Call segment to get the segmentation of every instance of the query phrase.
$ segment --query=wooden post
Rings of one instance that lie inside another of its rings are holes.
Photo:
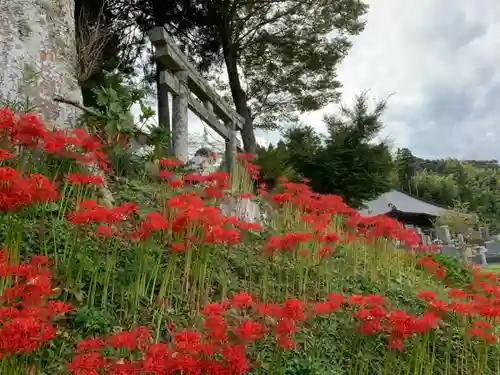
[[[188,158],[188,101],[189,97],[188,80],[188,73],[185,71],[179,71],[175,73],[175,75],[179,82],[179,92],[173,96],[172,113],[172,146],[174,155],[182,162],[187,162]]]
[[[225,151],[226,169],[229,174],[232,173],[235,160],[236,152],[236,134],[234,121],[228,124],[229,136],[226,140]]]

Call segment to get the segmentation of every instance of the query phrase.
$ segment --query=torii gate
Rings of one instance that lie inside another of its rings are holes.
[[[149,32],[150,39],[155,48],[155,56],[161,66],[159,84],[167,86],[165,92],[171,92],[173,97],[172,112],[172,129],[171,133],[173,153],[179,160],[186,162],[188,158],[188,109],[190,109],[226,140],[225,158],[227,171],[231,172],[235,157],[236,151],[241,148],[236,137],[236,132],[242,129],[244,118],[228,105],[215,91],[188,60],[183,52],[179,49],[163,27],[156,27]],[[159,118],[165,118],[165,113],[158,113]],[[163,106],[159,105],[159,112],[164,110]],[[163,103],[168,103],[165,97]]]

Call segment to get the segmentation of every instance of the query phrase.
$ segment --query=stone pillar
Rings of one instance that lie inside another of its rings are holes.
[[[487,248],[483,246],[480,246],[478,249],[479,257],[480,261],[480,265],[483,266],[488,266],[486,256]]]
[[[169,92],[168,85],[160,80],[162,66],[158,60],[156,63],[157,75],[157,103],[158,125],[166,131],[168,138],[168,145],[167,143],[168,150],[163,150],[164,153],[171,155],[173,154],[173,149],[171,132],[170,119],[169,99],[168,94]]]
[[[487,227],[481,227],[480,226],[479,231],[481,235],[481,239],[484,241],[486,241],[490,240],[489,232],[489,228]]]
[[[444,244],[449,244],[451,241],[451,236],[450,231],[448,226],[444,225],[438,227],[436,232],[437,236],[443,243]]]
[[[180,84],[179,93],[173,95],[172,108],[172,143],[173,153],[181,162],[187,162],[188,158],[188,101],[189,97],[188,80],[188,75],[186,71],[177,71],[175,74]]]
[[[431,237],[428,235],[424,235],[425,240],[425,244],[428,245],[432,244],[431,243]]]
[[[227,125],[229,132],[229,137],[230,138],[226,139],[225,151],[226,169],[228,173],[232,172],[235,159],[236,151],[236,143],[237,139],[236,138],[235,123],[233,122]]]

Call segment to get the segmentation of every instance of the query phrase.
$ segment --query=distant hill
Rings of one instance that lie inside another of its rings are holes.
[[[416,170],[418,171],[427,170],[435,172],[440,173],[445,162],[451,159],[442,159],[436,160],[422,159],[415,156],[416,164]],[[500,168],[499,162],[496,160],[460,160],[461,163],[466,163],[471,165],[477,168],[483,169],[487,169],[491,168],[496,169]]]

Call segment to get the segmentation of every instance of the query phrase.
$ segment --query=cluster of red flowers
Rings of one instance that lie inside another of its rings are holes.
[[[155,343],[151,340],[149,327],[138,327],[130,331],[111,335],[104,338],[88,338],[78,344],[77,353],[68,368],[75,374],[97,371],[110,374],[171,373],[177,372],[202,374],[244,374],[253,366],[246,352],[249,345],[257,341],[274,336],[276,343],[284,350],[296,347],[294,337],[305,324],[308,319],[337,312],[341,309],[353,315],[358,323],[359,332],[364,335],[382,335],[387,337],[388,347],[400,351],[404,350],[405,341],[416,335],[425,334],[438,327],[447,309],[453,309],[457,301],[466,297],[466,292],[450,288],[449,295],[453,302],[439,304],[433,291],[423,291],[418,295],[429,303],[429,309],[419,316],[411,314],[402,309],[391,309],[384,297],[376,294],[347,296],[337,293],[330,293],[324,301],[305,303],[292,297],[281,303],[260,303],[249,293],[241,292],[219,303],[207,303],[201,311],[203,318],[200,329],[185,329],[177,330],[173,324],[167,324],[171,340],[167,343]],[[491,343],[496,341],[492,324],[483,319],[476,319],[468,332],[470,336]],[[103,353],[106,348],[107,358]]]
[[[420,316],[413,315],[402,309],[389,309],[383,297],[378,295],[369,295],[365,297],[361,296],[351,296],[349,302],[351,306],[359,306],[359,310],[354,315],[360,322],[359,328],[360,332],[364,335],[385,334],[388,339],[388,347],[403,351],[404,347],[404,342],[413,335],[426,333],[437,326],[441,318],[439,314],[433,311],[429,311],[425,312]]]
[[[433,274],[436,278],[440,279],[444,279],[446,276],[446,268],[428,256],[424,256],[418,260],[417,265],[422,267],[428,272]]]
[[[85,226],[92,224],[97,224],[97,236],[108,237],[114,236],[121,237],[126,233],[126,230],[122,230],[122,228],[130,217],[137,212],[137,207],[135,203],[124,203],[117,207],[108,208],[102,205],[98,204],[96,200],[86,200],[79,203],[78,209],[68,215],[68,220],[70,224]]]
[[[56,336],[56,330],[52,323],[53,318],[70,311],[70,305],[54,300],[47,301],[48,297],[54,294],[51,284],[53,277],[47,268],[48,260],[45,256],[33,256],[30,263],[13,264],[9,262],[5,251],[0,251],[0,276],[4,281],[13,280],[10,286],[8,282],[1,293],[0,300],[0,358],[20,353],[29,353],[48,342]]]
[[[41,174],[32,173],[27,176],[23,176],[19,171],[10,167],[0,167],[0,211],[10,211],[22,208],[37,203],[48,202],[58,198],[56,187],[47,177]]]
[[[251,162],[251,161],[255,159],[255,155],[250,153],[239,153],[237,156],[238,159],[243,165],[250,175],[253,180],[257,180],[259,179],[260,171],[260,166]]]
[[[448,290],[448,300],[444,299],[439,299],[437,293],[431,290],[424,290],[419,292],[418,297],[426,301],[430,310],[442,316],[448,313],[452,313],[473,318],[472,326],[467,330],[470,336],[488,343],[492,343],[496,342],[497,338],[495,334],[494,323],[500,316],[500,286],[498,283],[498,276],[490,272],[482,272],[478,266],[472,266],[472,273],[473,276],[471,284],[462,289],[452,288]],[[450,283],[446,278],[447,272],[446,268],[428,256],[424,256],[419,260],[418,265],[422,266],[426,271]]]
[[[103,184],[104,182],[103,177],[101,176],[86,174],[76,173],[72,173],[67,175],[67,179],[68,183],[76,185],[92,185],[99,186]]]
[[[333,292],[326,301],[306,306],[300,300],[290,299],[281,304],[273,303],[257,303],[254,297],[245,292],[241,292],[220,303],[208,303],[202,310],[203,321],[199,330],[191,329],[176,330],[174,324],[167,324],[172,339],[167,343],[156,343],[151,340],[149,327],[138,327],[130,331],[111,335],[104,338],[86,338],[78,344],[76,354],[68,367],[74,374],[90,373],[127,374],[139,374],[143,373],[166,374],[182,373],[219,375],[246,374],[252,365],[247,357],[246,348],[249,344],[265,338],[269,334],[274,332],[277,343],[284,349],[291,349],[296,345],[291,336],[296,333],[300,324],[314,315],[332,313],[342,305],[344,297]],[[109,354],[104,356],[105,348]],[[122,356],[125,349],[127,357]]]
[[[358,212],[347,205],[340,196],[314,193],[309,186],[303,183],[294,183],[284,180],[281,185],[282,191],[271,196],[270,199],[273,203],[279,206],[290,204],[296,208],[304,212],[303,220],[312,226],[316,233],[323,231],[327,228],[336,220],[340,217],[344,217],[344,229],[346,233],[344,240],[351,241],[366,242],[381,237],[399,241],[403,243],[406,247],[417,250],[421,248],[421,240],[414,229],[405,228],[400,222],[384,215],[373,216],[369,217],[360,215]],[[434,247],[425,250],[435,251]]]
[[[74,225],[84,225],[97,224],[97,234],[103,236],[115,236],[124,239],[139,240],[143,241],[149,239],[153,233],[168,231],[172,238],[182,238],[184,242],[173,242],[170,248],[174,251],[182,251],[191,243],[222,243],[232,245],[239,243],[241,238],[241,231],[262,229],[261,225],[256,223],[248,223],[236,217],[226,217],[215,207],[209,205],[195,193],[184,192],[172,197],[166,202],[166,215],[157,211],[146,214],[137,225],[134,215],[138,211],[135,203],[124,203],[117,207],[109,208],[100,205],[94,200],[81,201],[77,210],[68,215],[69,222]],[[199,236],[193,236],[194,229],[198,229]]]
[[[109,164],[107,156],[102,150],[102,146],[98,139],[94,136],[90,135],[82,129],[75,129],[71,132],[56,130],[48,130],[45,124],[34,114],[17,114],[8,109],[0,108],[0,140],[5,144],[27,148],[32,148],[40,149],[50,154],[55,154],[62,157],[68,157],[83,163],[94,163],[103,169],[109,169]],[[3,152],[4,160],[9,155]]]

